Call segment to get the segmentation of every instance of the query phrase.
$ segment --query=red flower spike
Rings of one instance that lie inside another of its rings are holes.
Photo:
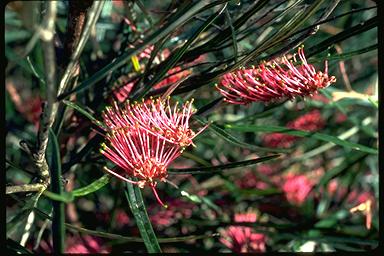
[[[311,95],[319,89],[324,88],[336,82],[336,77],[328,75],[328,70],[327,61],[325,61],[325,68],[324,72],[316,71],[313,65],[307,63],[304,53],[303,47],[298,48],[298,54],[301,64],[295,66],[293,62],[297,63],[296,56],[293,57],[293,61],[284,56],[280,61],[274,60],[270,63],[261,63],[258,67],[249,69],[241,69],[224,75],[219,85],[215,86],[224,97],[224,100],[230,103],[243,105],[258,101],[267,102],[274,101],[285,98],[291,99],[297,96],[304,96]]]

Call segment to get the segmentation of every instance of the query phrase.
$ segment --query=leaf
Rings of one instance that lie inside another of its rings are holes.
[[[227,8],[225,11],[225,16],[231,30],[232,39],[233,45],[234,57],[234,61],[237,62],[238,56],[238,49],[237,45],[236,32],[233,25],[232,19],[228,10]]]
[[[214,210],[219,214],[222,214],[222,210],[215,204],[209,199],[203,196],[196,195],[194,194],[190,194],[186,191],[182,190],[179,190],[181,196],[185,197],[191,201],[195,203],[204,204],[210,208]]]
[[[167,35],[190,19],[197,12],[207,6],[204,6],[205,2],[203,1],[198,1],[198,2],[185,5],[185,8],[181,9],[170,18],[168,24],[166,24],[161,28],[157,30],[146,38],[144,41],[135,48],[129,50],[122,55],[118,57],[111,63],[107,65],[101,69],[88,79],[80,84],[75,88],[58,96],[58,100],[61,100],[76,92],[84,90],[95,84],[99,81],[105,77],[111,72],[117,69],[128,62],[133,55],[137,55],[138,53],[143,51],[147,46],[154,43],[163,37]]]
[[[112,178],[109,174],[105,174],[100,178],[88,185],[84,187],[73,190],[71,194],[75,197],[85,196],[86,195],[95,192],[103,187],[110,182],[111,178]]]
[[[103,128],[107,128],[106,127],[103,123],[99,121],[95,118],[82,107],[75,103],[70,101],[64,100],[63,99],[63,103],[68,106],[76,110],[82,114],[86,117],[91,121],[97,125]]]
[[[127,182],[126,185],[125,194],[131,210],[134,216],[142,238],[147,249],[148,253],[161,253],[161,249],[159,245],[155,234],[148,216],[143,200],[140,188],[136,185]]]
[[[378,154],[377,149],[372,148],[359,144],[342,140],[336,137],[326,134],[319,133],[315,132],[308,132],[300,130],[290,129],[285,127],[275,126],[266,126],[244,125],[225,125],[225,128],[228,129],[244,132],[268,132],[273,133],[271,132],[282,133],[302,137],[308,137],[328,142],[331,142],[335,144],[356,150],[373,154]]]
[[[378,25],[378,21],[377,16],[374,17],[368,20],[343,31],[323,41],[318,43],[312,47],[306,50],[306,55],[308,58],[327,49],[329,47],[346,39],[353,36],[369,30],[377,26]]]
[[[223,129],[216,125],[212,123],[210,123],[208,127],[209,131],[210,130],[218,136],[231,143],[235,145],[240,147],[259,151],[260,152],[278,152],[283,153],[288,152],[291,150],[285,149],[280,149],[272,148],[260,147],[250,144],[239,141],[239,140]],[[195,115],[191,117],[200,123],[200,124],[204,125],[208,124],[203,119]]]
[[[316,58],[312,57],[308,59],[308,62],[313,63],[319,62],[323,63],[325,59],[326,60],[347,60],[359,55],[372,51],[377,50],[378,44],[374,44],[374,45],[369,46],[361,49],[345,53],[339,54],[331,55],[324,57],[320,58]]]
[[[327,171],[322,177],[318,183],[318,188],[320,188],[326,186],[330,180],[338,176],[342,173],[346,171],[352,166],[357,163],[362,162],[360,161],[369,155],[366,153],[360,152],[358,152],[348,157],[339,165]]]
[[[210,174],[224,170],[234,168],[251,165],[270,160],[278,157],[281,155],[269,155],[271,156],[262,157],[254,159],[236,162],[231,163],[222,165],[207,167],[186,168],[180,169],[168,169],[168,173],[171,174]]]
[[[68,223],[65,223],[65,225],[68,229],[82,233],[110,239],[114,240],[118,240],[126,242],[144,242],[144,240],[140,237],[130,237],[124,236],[117,234],[109,233],[101,231],[92,230],[81,227],[76,226]],[[158,238],[158,242],[161,243],[172,243],[188,241],[192,240],[201,239],[218,236],[217,232],[212,234],[198,235],[183,236],[166,238]],[[45,219],[52,220],[52,217],[47,214],[39,209],[35,208],[35,212],[41,217]]]
[[[165,74],[180,60],[183,55],[187,50],[195,41],[201,34],[203,32],[216,20],[226,8],[227,4],[225,4],[223,8],[208,18],[194,33],[182,47],[181,47],[165,61],[164,67],[163,67],[157,72],[155,77],[149,82],[141,93],[136,97],[134,95],[133,99],[140,99],[146,95],[152,88],[156,84],[161,81]]]
[[[223,97],[220,97],[207,104],[199,109],[198,110],[195,114],[195,115],[199,115],[202,116],[207,114],[211,111],[215,109],[215,107],[216,107],[222,103],[223,99]]]
[[[46,189],[43,193],[43,195],[53,200],[65,203],[72,202],[74,198],[74,195],[73,197],[72,193],[63,192],[63,193],[59,195],[59,194],[54,193],[47,190]]]
[[[64,206],[63,202],[57,201],[52,201],[53,209],[52,233],[53,249],[55,253],[63,253],[65,248],[65,225],[64,227],[65,217]],[[48,143],[51,143],[50,149],[52,150],[51,159],[50,171],[51,175],[51,187],[52,191],[60,196],[63,190],[62,185],[61,165],[60,150],[57,138],[52,129],[53,128],[49,128],[49,139]]]

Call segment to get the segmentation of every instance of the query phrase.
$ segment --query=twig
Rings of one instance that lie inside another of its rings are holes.
[[[105,1],[95,1],[89,12],[86,23],[82,32],[81,37],[78,43],[76,48],[72,54],[68,65],[64,73],[60,82],[57,95],[62,94],[65,90],[72,76],[77,63],[81,53],[89,36],[92,29],[101,13]]]
[[[340,73],[341,71],[342,75],[346,89],[346,90],[350,92],[353,91],[353,90],[350,83],[349,79],[346,72],[345,65],[343,60],[340,60],[339,63]],[[342,54],[343,53],[341,48],[340,46],[336,44],[335,47],[336,50],[338,54]]]
[[[32,192],[41,191],[44,187],[44,185],[40,183],[36,183],[34,184],[30,184],[11,186],[7,186],[6,189],[6,194],[18,193],[23,192]]]

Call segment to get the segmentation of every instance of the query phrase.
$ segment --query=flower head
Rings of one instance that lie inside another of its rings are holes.
[[[238,253],[257,252],[264,252],[266,249],[265,244],[266,240],[266,236],[264,234],[256,233],[253,231],[251,227],[237,226],[232,225],[225,229],[220,232],[221,234],[220,242],[229,248],[234,252]],[[234,221],[237,222],[247,222],[252,223],[256,222],[257,218],[257,213],[250,211],[246,213],[239,213],[235,214]]]
[[[304,175],[297,175],[289,174],[286,178],[286,179],[282,187],[282,189],[284,192],[286,197],[289,202],[295,205],[300,205],[304,203],[304,202],[307,198],[313,186],[312,182]]]
[[[334,76],[329,76],[328,71],[327,62],[325,62],[325,68],[324,72],[316,71],[313,65],[307,63],[304,53],[303,47],[299,47],[298,53],[301,63],[295,66],[292,61],[297,62],[295,54],[293,57],[293,61],[284,56],[280,61],[274,60],[269,63],[262,63],[257,68],[245,69],[241,69],[224,75],[219,85],[216,86],[220,93],[225,97],[225,101],[235,104],[247,104],[256,101],[268,102],[284,98],[292,99],[296,96],[304,96],[311,95],[319,89],[324,88],[337,81]]]
[[[193,99],[190,101],[182,105],[180,109],[178,106],[178,102],[172,106],[170,105],[169,96],[165,102],[159,99],[151,99],[146,102],[142,101],[141,103],[136,102],[131,105],[128,100],[123,108],[119,108],[116,102],[103,113],[104,120],[107,126],[112,129],[123,127],[138,125],[152,135],[158,135],[168,142],[176,144],[182,147],[186,147],[194,143],[191,141],[206,128],[201,129],[197,134],[189,128],[189,120],[193,113],[192,107]]]
[[[107,107],[102,115],[104,120],[106,134],[105,137],[107,142],[102,145],[101,153],[117,165],[124,171],[124,176],[106,168],[104,169],[119,178],[127,182],[133,183],[138,185],[142,188],[146,185],[151,187],[159,203],[164,205],[159,198],[155,189],[158,180],[165,181],[167,176],[167,168],[169,164],[181,154],[185,147],[192,144],[192,139],[199,133],[194,133],[189,127],[189,119],[192,114],[192,101],[182,105],[183,109],[178,108],[178,103],[171,107],[168,99],[164,102],[159,99],[155,100],[151,99],[147,102],[130,104],[127,102],[121,109],[115,101],[112,107]],[[139,181],[134,181],[125,177],[125,175],[131,177],[135,177]]]

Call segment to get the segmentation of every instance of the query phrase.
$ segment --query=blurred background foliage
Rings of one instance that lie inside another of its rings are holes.
[[[149,242],[141,239],[139,230],[124,193],[124,183],[103,173],[102,167],[109,163],[99,152],[101,138],[92,119],[101,120],[101,112],[114,99],[120,101],[170,94],[174,100],[184,101],[194,98],[194,106],[198,111],[192,125],[196,130],[209,120],[213,124],[195,140],[196,147],[189,147],[171,166],[169,180],[178,187],[165,183],[159,184],[157,191],[169,206],[167,210],[159,206],[149,189],[142,189],[145,206],[162,252],[231,252],[223,241],[228,236],[228,226],[250,227],[254,234],[263,234],[261,241],[243,241],[265,246],[254,250],[252,246],[245,251],[357,251],[374,249],[378,242],[378,170],[377,139],[378,91],[377,21],[375,1],[268,0],[250,1],[86,1],[90,6],[70,7],[69,1],[58,1],[53,42],[56,61],[56,90],[71,59],[71,29],[80,21],[69,18],[81,9],[87,15],[83,27],[84,32],[91,12],[95,12],[96,25],[88,27],[90,32],[67,87],[59,96],[60,107],[56,114],[46,153],[49,166],[58,165],[63,175],[58,178],[64,189],[60,196],[50,188],[40,196],[38,192],[10,193],[6,196],[8,250],[24,252],[51,252],[55,229],[51,227],[53,200],[65,201],[65,252],[147,252]],[[28,154],[21,150],[20,140],[36,146],[42,102],[48,98],[47,69],[44,65],[46,50],[40,37],[49,2],[13,1],[5,7],[5,45],[6,67],[5,87],[6,147],[6,182],[9,186],[37,183],[38,175]],[[309,61],[322,70],[327,59],[330,73],[337,78],[337,82],[312,97],[268,104],[258,103],[242,106],[225,104],[214,87],[221,75],[239,67],[248,67],[284,54],[293,54],[302,43]],[[289,145],[278,144],[283,139],[276,134],[276,127],[282,128],[317,109],[311,120],[316,129],[294,138]],[[277,153],[281,156],[267,162],[230,169],[212,169],[212,173],[193,173],[200,168],[185,170],[181,175],[179,168],[208,167],[253,159]],[[258,217],[256,221],[235,223],[234,215],[250,211]],[[78,38],[73,41],[75,48],[80,43]],[[92,183],[97,188],[86,187]],[[350,210],[360,205],[360,210]]]

